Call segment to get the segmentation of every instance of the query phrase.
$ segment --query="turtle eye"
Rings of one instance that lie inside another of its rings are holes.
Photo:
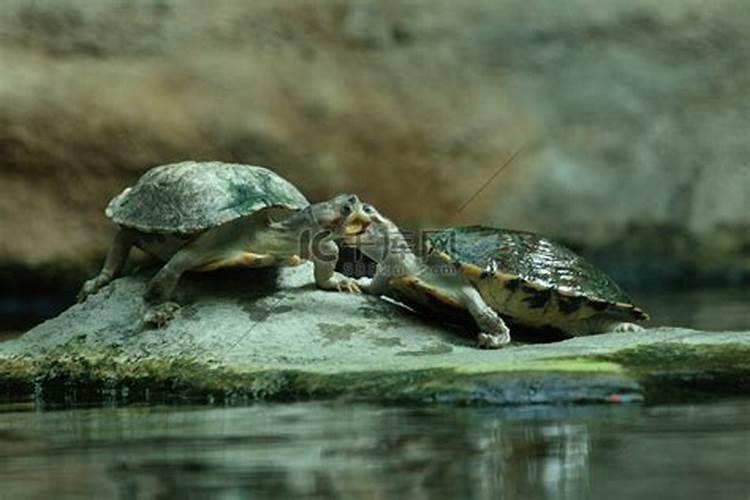
[[[352,209],[351,206],[346,205],[342,207],[341,210],[342,215],[347,216],[352,213]]]
[[[366,203],[363,207],[363,211],[367,214],[369,215],[374,213],[374,209],[371,205],[367,204]]]
[[[347,201],[350,205],[354,205],[355,204],[359,201],[357,197],[358,196],[352,195],[347,199]]]

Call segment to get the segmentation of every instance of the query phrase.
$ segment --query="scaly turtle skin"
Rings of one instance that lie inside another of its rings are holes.
[[[631,331],[641,328],[631,322],[649,319],[647,315],[605,274],[569,249],[547,238],[530,233],[480,226],[446,228],[426,234],[424,258],[413,253],[397,226],[370,207],[364,206],[373,221],[366,232],[350,241],[359,246],[364,253],[378,262],[378,269],[373,281],[363,281],[364,289],[377,294],[387,294],[417,309],[440,317],[455,316],[457,311],[468,312],[481,330],[479,337],[480,347],[497,348],[510,342],[510,332],[502,318],[513,324],[534,329],[552,329],[569,336],[616,331]]]
[[[169,301],[181,275],[187,271],[207,271],[228,267],[257,267],[298,265],[308,258],[314,262],[316,283],[323,289],[358,291],[356,283],[334,272],[339,250],[333,238],[363,231],[369,221],[362,211],[362,204],[355,195],[344,194],[324,202],[311,205],[296,187],[272,171],[262,167],[216,162],[183,162],[153,168],[143,175],[133,187],[126,189],[111,201],[104,213],[120,227],[100,274],[85,283],[79,295],[80,302],[107,284],[120,274],[133,245],[167,263],[149,283],[144,299],[148,305],[143,321],[159,326],[168,322],[180,306]]]

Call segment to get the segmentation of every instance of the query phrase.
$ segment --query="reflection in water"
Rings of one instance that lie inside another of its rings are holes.
[[[542,461],[542,468],[541,481],[545,488],[546,492],[556,492],[555,498],[568,499],[575,499],[582,498],[587,492],[589,481],[588,472],[589,468],[590,444],[588,428],[583,425],[558,424],[546,426],[541,429],[546,441],[553,447],[552,453]]]
[[[704,500],[713,490],[722,493],[714,498],[747,498],[750,439],[750,401],[709,405],[646,409],[634,407],[478,409],[450,408],[413,409],[311,404],[260,406],[237,409],[136,408],[27,413],[11,408],[0,409],[0,498],[69,498],[73,497],[166,498],[312,498],[371,499],[497,498],[518,499],[653,498],[655,492],[678,493],[675,498]]]

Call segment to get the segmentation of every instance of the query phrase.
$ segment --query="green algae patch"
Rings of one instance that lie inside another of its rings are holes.
[[[654,345],[647,345],[598,356],[593,359],[617,363],[623,366],[628,373],[642,383],[647,400],[654,402],[667,402],[701,398],[709,398],[738,395],[747,395],[750,391],[750,345],[731,343],[715,345],[698,344],[661,343]]]
[[[491,364],[486,363],[460,367],[456,369],[456,373],[467,374],[500,373],[536,373],[583,374],[587,373],[594,374],[624,374],[624,368],[618,363],[609,361],[578,357],[579,358],[556,358],[505,363]]]

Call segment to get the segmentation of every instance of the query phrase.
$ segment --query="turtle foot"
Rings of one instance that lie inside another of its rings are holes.
[[[363,293],[361,288],[358,283],[354,280],[351,279],[347,279],[337,283],[337,290],[341,292],[353,293],[354,294],[359,294]]]
[[[336,273],[334,276],[325,282],[317,284],[321,288],[327,290],[357,294],[361,294],[362,290],[357,280]]]
[[[475,311],[475,319],[480,330],[478,337],[478,347],[485,349],[498,349],[508,344],[511,340],[510,330],[502,319],[495,311],[488,307],[484,307],[479,311]]]
[[[155,278],[148,285],[144,295],[144,301],[148,304],[161,304],[164,300],[169,298],[168,289],[164,280],[160,280]],[[164,305],[170,302],[163,302]]]
[[[175,318],[180,309],[180,305],[174,302],[166,302],[158,305],[147,306],[143,314],[143,322],[148,326],[154,328],[162,328],[168,324],[171,320]]]
[[[645,329],[638,324],[627,322],[624,322],[613,325],[610,331],[613,333],[631,333],[641,331]]]
[[[509,334],[501,335],[492,335],[485,333],[479,333],[477,346],[482,349],[497,349],[501,348],[505,346],[509,343],[511,339]]]
[[[88,297],[96,293],[108,283],[108,281],[101,278],[97,276],[97,277],[90,279],[86,281],[77,295],[77,302],[81,303],[85,302]]]

